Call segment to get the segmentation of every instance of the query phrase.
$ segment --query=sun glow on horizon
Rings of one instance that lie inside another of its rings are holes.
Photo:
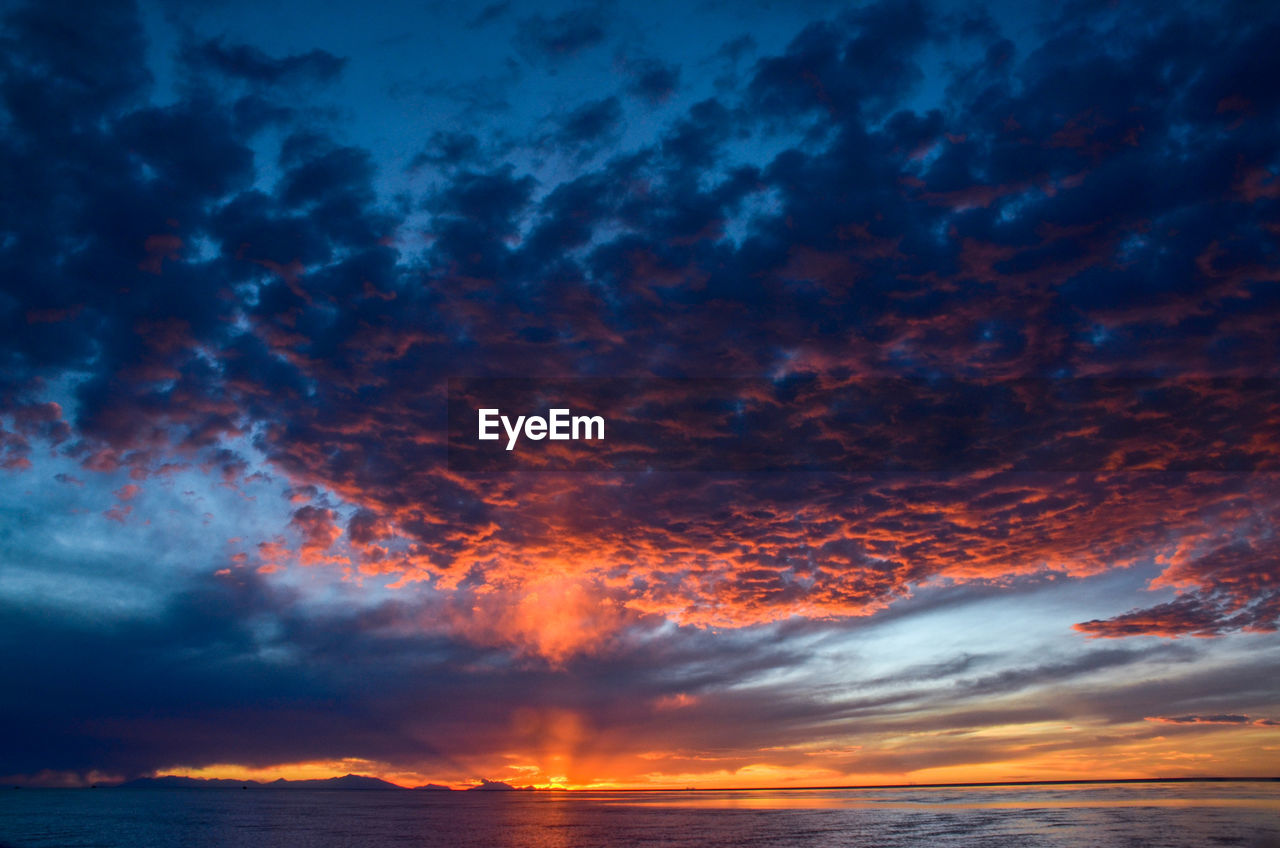
[[[475,764],[475,774],[449,774],[394,766],[389,763],[353,758],[257,766],[229,763],[159,769],[153,775],[261,782],[327,779],[352,774],[375,777],[407,789],[432,784],[462,791],[492,780],[517,788],[570,791],[798,789],[857,787],[1213,777],[1272,777],[1275,755],[1280,749],[1280,729],[1269,726],[1176,729],[1175,733],[1138,738],[1126,727],[1091,751],[1075,743],[1074,729],[1060,725],[995,733],[1013,743],[992,753],[992,760],[903,770],[859,770],[856,766],[860,749],[811,751],[801,762],[784,762],[783,751],[740,752],[732,756],[733,766],[673,751],[651,751],[605,759],[585,757],[578,763],[564,753],[522,758],[508,753],[495,761]],[[897,748],[904,760],[910,757],[907,739],[899,739]],[[689,768],[699,760],[706,760],[706,769]],[[885,761],[883,751],[867,761]]]

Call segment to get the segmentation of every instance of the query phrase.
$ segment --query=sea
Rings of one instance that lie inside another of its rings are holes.
[[[632,846],[875,846],[939,846],[1119,848],[1234,846],[1280,848],[1280,782],[1262,781],[867,789],[622,792],[553,791],[455,792],[318,789],[131,788],[3,790],[0,794],[0,846],[11,848],[374,848],[381,846],[449,846],[453,848],[628,848]]]

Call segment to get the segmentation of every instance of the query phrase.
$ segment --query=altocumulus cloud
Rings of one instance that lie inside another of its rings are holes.
[[[58,745],[15,748],[6,771],[85,768],[90,750],[121,774],[224,755],[245,763],[345,755],[353,745],[385,762],[405,751],[462,770],[440,741],[465,720],[499,719],[505,688],[578,668],[581,684],[535,706],[525,732],[586,738],[556,716],[589,705],[617,744],[642,723],[623,702],[690,705],[685,739],[769,704],[796,741],[833,716],[804,696],[727,699],[711,669],[731,651],[710,629],[750,642],[761,674],[795,659],[766,649],[768,628],[864,619],[908,601],[924,586],[1008,589],[1153,567],[1152,591],[1075,625],[1087,637],[1208,636],[1276,631],[1280,608],[1274,530],[1280,511],[1275,475],[1179,469],[1179,433],[1156,444],[1097,405],[1085,423],[1125,458],[1066,474],[989,468],[952,474],[455,474],[446,466],[445,380],[450,376],[752,377],[776,387],[775,405],[868,377],[958,375],[976,383],[1125,376],[1200,381],[1201,401],[1229,412],[1235,395],[1213,380],[1276,377],[1280,206],[1277,15],[1233,6],[1072,4],[1054,12],[1041,39],[1011,42],[992,19],[956,29],[942,8],[878,3],[812,23],[706,98],[679,101],[691,75],[667,60],[630,62],[523,145],[482,123],[424,140],[413,172],[430,176],[393,198],[382,187],[391,166],[297,103],[298,92],[339,84],[357,61],[319,48],[281,56],[227,38],[194,40],[176,52],[180,93],[161,98],[136,7],[123,3],[21,5],[7,14],[3,36],[0,230],[0,463],[15,488],[109,479],[121,522],[144,522],[148,493],[183,473],[247,491],[269,479],[289,500],[275,529],[176,589],[156,617],[105,624],[91,616],[5,615],[7,647],[36,634],[42,661],[67,663],[123,716],[158,715],[148,726],[78,714],[44,665],[26,669],[45,699],[11,707],[12,726],[84,727]],[[619,38],[602,6],[519,17],[512,44],[534,69],[559,68]],[[300,565],[348,578],[332,591],[359,598],[358,580],[400,589],[364,598],[359,613],[318,616],[275,571]],[[1125,651],[1033,669],[991,669],[966,688],[993,691],[1129,663]],[[149,682],[116,661],[159,639],[173,652],[204,647],[222,659]],[[191,729],[225,723],[238,699],[251,704],[252,737],[197,749]],[[291,741],[283,726],[321,727],[321,709],[343,726],[324,750]],[[343,668],[362,667],[386,697],[365,702]],[[438,684],[433,725],[404,718]],[[1244,469],[1276,461],[1273,443],[1250,445]],[[1173,724],[1248,717],[1233,712],[1150,719]],[[568,164],[552,178],[528,164],[546,156]],[[928,58],[945,46],[959,58],[941,70]],[[475,20],[496,27],[507,15],[499,4]],[[71,648],[102,645],[97,665]],[[891,447],[913,435],[882,428]],[[656,669],[685,668],[680,686]],[[939,750],[937,764],[971,755]]]

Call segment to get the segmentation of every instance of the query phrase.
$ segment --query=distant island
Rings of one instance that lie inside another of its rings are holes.
[[[319,779],[287,780],[283,778],[267,782],[218,778],[196,778],[170,775],[132,780],[116,785],[121,788],[277,788],[302,789],[406,790],[406,788],[375,777],[348,774],[341,777]]]
[[[483,779],[479,785],[470,787],[465,791],[513,791],[517,788],[501,781],[494,781]]]
[[[410,788],[398,785],[376,777],[348,774],[339,778],[288,780],[283,778],[267,782],[218,778],[199,778],[171,775],[140,778],[114,785],[118,788],[185,788],[302,789],[431,791],[449,792],[454,790],[449,786],[431,783]],[[504,782],[482,779],[478,785],[469,787],[464,791],[532,791],[536,787],[516,787]]]

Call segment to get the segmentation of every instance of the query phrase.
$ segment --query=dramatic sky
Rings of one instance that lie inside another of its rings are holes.
[[[1273,773],[1280,754],[1280,62],[1280,6],[1262,2],[635,2],[67,2],[0,3],[0,780],[67,785],[162,773],[241,777],[375,774],[400,783],[638,786],[795,785]],[[623,456],[570,472],[545,463],[481,472],[449,459],[450,378],[532,379],[532,392],[613,389],[612,412],[640,427]]]

